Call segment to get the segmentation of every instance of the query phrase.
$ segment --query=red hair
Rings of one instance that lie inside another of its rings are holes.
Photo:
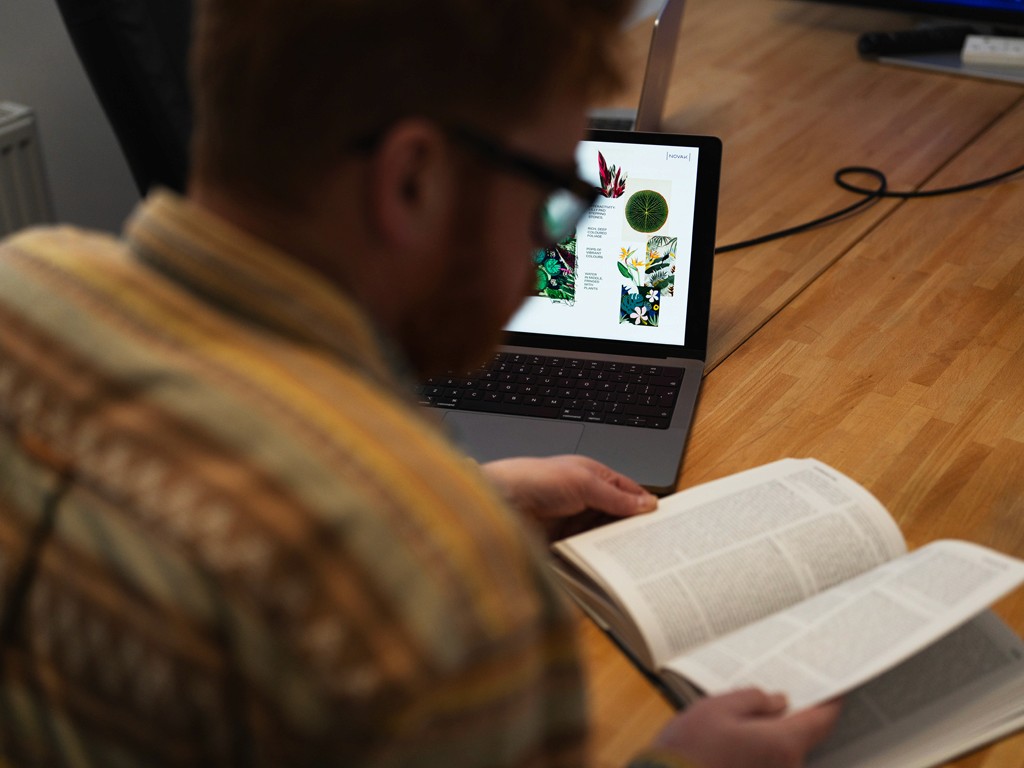
[[[228,190],[283,205],[302,205],[332,161],[351,149],[354,142],[406,115],[481,126],[500,134],[502,127],[524,120],[541,101],[562,88],[593,96],[620,83],[610,43],[631,3],[622,0],[199,0],[192,68],[196,121],[192,151],[194,175]]]

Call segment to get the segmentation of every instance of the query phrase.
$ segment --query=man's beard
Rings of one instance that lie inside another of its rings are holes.
[[[446,260],[445,273],[439,283],[445,289],[441,296],[422,296],[421,306],[402,332],[401,343],[415,372],[422,378],[450,371],[467,371],[487,361],[501,342],[505,324],[526,298],[534,280],[533,270],[529,269],[529,252],[521,255],[524,271],[524,283],[514,288],[495,284],[503,270],[488,269],[495,257],[477,245],[488,241],[484,214],[484,201],[488,193],[488,178],[477,169],[472,185],[467,182],[465,195],[445,245],[454,256]]]
[[[493,279],[482,266],[481,259],[489,258],[463,244],[465,256],[452,265],[443,284],[453,286],[449,296],[437,300],[431,311],[424,311],[417,320],[405,329],[402,342],[413,368],[422,378],[450,371],[467,371],[482,364],[493,354],[503,337],[503,329],[511,314],[507,309],[511,302],[494,300],[496,286],[488,284]],[[515,295],[520,299],[526,296],[521,287]]]

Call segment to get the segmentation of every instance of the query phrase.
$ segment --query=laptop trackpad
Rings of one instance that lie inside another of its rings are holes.
[[[446,413],[443,421],[455,441],[471,456],[481,462],[516,456],[545,456],[575,453],[585,426],[579,423],[538,419],[526,419],[490,414],[454,411]]]

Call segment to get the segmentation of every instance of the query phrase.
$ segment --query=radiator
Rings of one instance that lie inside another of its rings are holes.
[[[10,102],[0,101],[0,236],[30,225],[54,221],[53,208],[45,174],[36,121],[32,112],[29,108]]]

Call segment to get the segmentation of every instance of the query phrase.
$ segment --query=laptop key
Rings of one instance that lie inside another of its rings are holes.
[[[532,416],[543,418],[559,418],[559,409],[527,405],[528,404],[503,402],[499,403],[487,401],[463,401],[460,405],[461,410],[502,414],[509,415]]]

